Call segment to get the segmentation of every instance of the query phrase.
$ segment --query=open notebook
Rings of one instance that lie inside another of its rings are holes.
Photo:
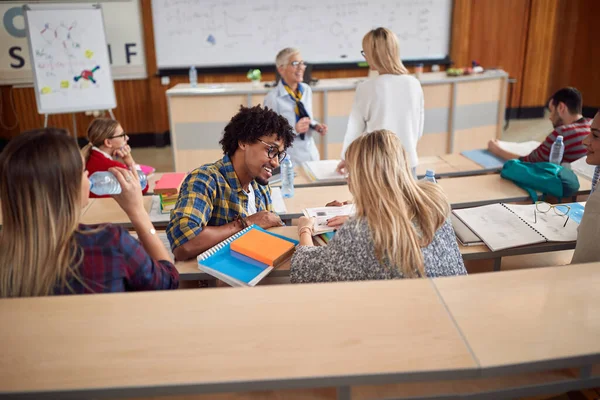
[[[315,218],[315,223],[313,229],[313,236],[315,236],[327,232],[333,232],[336,228],[329,227],[327,224],[328,220],[336,216],[353,216],[355,213],[355,208],[354,204],[348,204],[337,207],[320,207],[303,209],[303,213],[306,217]]]
[[[569,218],[565,227],[566,216],[557,215],[553,210],[543,213],[537,212],[537,224],[534,219],[535,204],[527,205],[517,205],[499,203],[478,207],[454,210],[454,214],[480,238],[493,251],[550,241],[575,241],[577,237],[577,231],[578,223]]]
[[[249,232],[255,230],[290,243],[294,246],[298,245],[298,241],[265,230],[253,224],[201,254],[197,258],[199,269],[232,286],[254,286],[274,269],[274,266],[265,264],[243,254],[236,252],[231,249],[231,243],[237,239],[242,237]],[[257,245],[255,249],[259,254],[262,250]]]

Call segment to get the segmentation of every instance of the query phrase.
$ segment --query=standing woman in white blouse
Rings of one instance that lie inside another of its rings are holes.
[[[418,164],[417,149],[417,143],[423,133],[424,115],[424,98],[422,89],[419,81],[408,73],[400,58],[398,37],[391,30],[382,27],[369,31],[364,37],[362,43],[362,53],[371,68],[379,73],[377,77],[369,79],[357,86],[355,97],[344,139],[342,152],[341,156],[342,160],[338,166],[338,172],[345,173],[345,153],[350,143],[364,133],[382,129],[389,130],[396,133],[407,153],[409,166],[415,171]]]

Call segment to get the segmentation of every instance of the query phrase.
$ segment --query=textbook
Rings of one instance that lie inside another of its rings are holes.
[[[339,174],[336,170],[340,160],[320,160],[316,161],[308,161],[303,164],[303,167],[306,173],[311,180],[316,182],[335,181],[342,181],[346,180],[346,176]]]
[[[198,267],[199,269],[232,286],[254,286],[273,270],[274,266],[257,260],[247,255],[232,250],[231,246],[233,242],[251,232],[256,231],[264,235],[261,240],[267,240],[267,235],[290,243],[292,247],[287,257],[275,257],[273,260],[278,262],[277,266],[281,265],[293,252],[298,241],[265,230],[255,225],[252,225],[227,239],[201,254],[197,257]],[[261,244],[252,249],[261,255],[270,254],[262,251],[264,246]],[[242,246],[242,249],[248,249],[247,244]],[[269,257],[274,257],[272,253]],[[277,242],[282,246],[281,242]]]
[[[497,203],[484,206],[453,210],[453,214],[469,228],[493,251],[533,244],[548,242],[567,242],[576,240],[578,223],[566,215],[559,215],[552,209],[544,213],[536,211],[536,204],[520,205]]]
[[[296,246],[291,242],[258,230],[251,230],[231,242],[231,251],[243,255],[270,266],[277,267],[285,260],[291,256]]]
[[[155,194],[167,195],[171,195],[178,194],[180,186],[186,175],[186,173],[164,173],[156,183],[154,189]]]
[[[328,220],[336,216],[353,216],[355,213],[355,207],[353,203],[338,207],[326,207],[308,208],[303,210],[303,214],[307,217],[316,219],[313,228],[313,236],[328,232],[332,232],[337,228],[330,227],[326,224]]]
[[[460,244],[464,246],[469,246],[482,245],[485,243],[455,215],[451,213],[451,222],[455,232],[457,238]]]

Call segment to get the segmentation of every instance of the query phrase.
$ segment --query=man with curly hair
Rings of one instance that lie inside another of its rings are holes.
[[[220,141],[224,154],[223,158],[213,163],[204,165],[190,172],[182,183],[178,200],[167,228],[167,234],[176,260],[186,260],[194,257],[250,225],[255,224],[265,229],[282,225],[280,218],[273,212],[268,180],[272,175],[273,171],[286,156],[286,150],[294,140],[293,131],[287,120],[268,108],[257,106],[251,108],[241,107],[239,112],[229,122]]]

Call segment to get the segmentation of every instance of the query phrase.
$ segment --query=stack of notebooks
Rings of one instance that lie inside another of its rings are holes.
[[[455,231],[461,242],[466,245],[470,243],[479,245],[479,239],[485,243],[491,251],[497,251],[515,247],[547,242],[568,242],[577,240],[577,229],[583,213],[584,206],[579,203],[569,203],[570,209],[568,216],[556,214],[553,209],[545,213],[536,212],[536,205],[518,205],[498,203],[479,207],[453,210],[453,214],[461,224],[455,224]],[[465,236],[464,233],[460,233],[462,224],[474,234]]]
[[[252,225],[227,239],[201,254],[197,258],[199,269],[232,286],[254,286],[273,270],[289,260],[294,251],[298,241],[265,230],[255,225]]]
[[[178,198],[179,190],[182,182],[186,175],[185,173],[166,173],[155,183],[154,193],[160,195],[160,205],[161,213],[165,214],[169,214],[172,209],[174,208]]]
[[[345,181],[347,176],[339,174],[336,170],[340,160],[319,160],[317,161],[308,161],[303,164],[303,167],[307,175],[312,181],[317,182],[328,182]]]

